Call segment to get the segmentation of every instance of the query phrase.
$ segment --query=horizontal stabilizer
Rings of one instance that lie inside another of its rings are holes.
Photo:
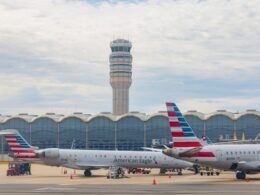
[[[183,152],[179,153],[179,156],[182,157],[191,157],[198,153],[198,151],[199,153],[202,148],[203,147],[201,147],[197,148],[193,148]]]

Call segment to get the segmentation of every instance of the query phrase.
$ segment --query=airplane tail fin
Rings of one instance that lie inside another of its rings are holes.
[[[8,129],[6,130],[2,130],[0,131],[0,135],[4,136],[8,145],[9,145],[10,149],[11,150],[13,154],[12,157],[16,159],[24,160],[35,159],[39,157],[36,154],[36,150],[39,148],[31,146],[22,136],[17,130],[12,129]]]
[[[203,146],[202,142],[201,141],[194,133],[192,129],[186,120],[183,116],[176,104],[174,103],[167,102],[166,105],[168,113],[169,120],[169,124],[171,129],[171,133],[173,142],[173,147],[176,148],[198,148]]]

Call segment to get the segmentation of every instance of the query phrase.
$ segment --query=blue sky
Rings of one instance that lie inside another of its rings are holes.
[[[102,111],[111,111],[112,91],[109,82],[109,64],[108,57],[110,53],[109,42],[115,38],[128,38],[132,41],[133,67],[133,81],[130,91],[130,110],[151,113],[164,109],[164,101],[176,101],[184,111],[195,110],[208,113],[220,109],[224,109],[234,112],[240,112],[254,108],[260,111],[260,5],[258,0],[243,1],[213,0],[204,1],[192,0],[183,1],[157,0],[135,1],[108,1],[46,0],[42,1],[28,0],[1,0],[0,5],[0,92],[0,114],[16,114],[22,112],[37,114],[52,112],[67,114],[78,111],[86,113],[98,113]]]

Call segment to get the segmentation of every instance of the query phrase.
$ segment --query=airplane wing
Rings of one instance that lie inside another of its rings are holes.
[[[147,151],[160,152],[162,152],[162,149],[151,148],[147,147],[143,147],[141,148]]]
[[[98,164],[84,163],[76,163],[76,166],[82,169],[94,169],[107,168],[112,166],[114,165],[102,164]]]

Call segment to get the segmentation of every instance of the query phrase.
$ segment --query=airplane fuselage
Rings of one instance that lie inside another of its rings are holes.
[[[69,168],[80,169],[84,170],[85,169],[105,168],[113,166],[116,166],[128,168],[134,167],[151,168],[173,168],[180,169],[190,167],[192,167],[192,163],[172,158],[165,155],[160,152],[142,151],[117,151],[95,150],[84,150],[62,149],[51,149],[39,150],[39,159],[34,161],[36,162],[54,166],[61,166]],[[49,150],[53,150],[52,154],[47,154],[42,155],[42,151],[46,151]]]
[[[194,162],[208,166],[212,166],[220,169],[227,170],[237,170],[251,172],[256,172],[260,171],[260,144],[228,144],[226,145],[212,145],[204,146],[198,153],[191,157],[182,157],[181,159],[189,161]]]

